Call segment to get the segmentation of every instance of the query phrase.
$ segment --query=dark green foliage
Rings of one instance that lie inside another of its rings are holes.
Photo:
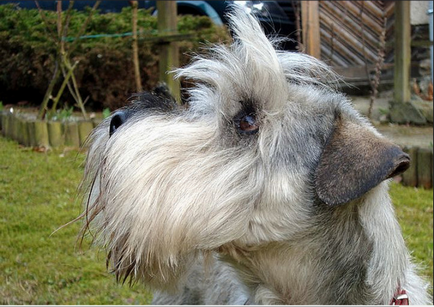
[[[38,10],[15,9],[14,5],[0,5],[0,96],[5,103],[15,103],[21,100],[27,100],[35,105],[39,105],[51,79],[55,68],[56,40],[57,31],[56,24],[56,12],[44,10],[45,18],[49,24],[48,30]],[[73,64],[76,60],[80,62],[74,71],[83,99],[89,96],[88,106],[98,109],[107,107],[112,110],[125,104],[128,98],[135,90],[132,55],[131,36],[125,35],[131,31],[131,8],[124,8],[121,13],[99,14],[95,13],[85,32],[84,36],[94,35],[99,37],[80,39],[70,55]],[[148,42],[145,38],[157,34],[157,18],[147,10],[139,9],[138,16],[140,69],[144,90],[150,90],[158,81],[158,45]],[[186,53],[195,52],[206,40],[211,43],[229,39],[228,33],[225,28],[216,27],[208,17],[179,16],[179,33],[190,33],[195,35],[187,42],[180,42],[181,66],[190,60]],[[90,11],[80,12],[73,10],[67,32],[66,52],[70,52],[74,40]],[[66,89],[61,100],[69,105],[74,105],[74,101]],[[61,80],[53,92],[57,93]],[[116,37],[109,37],[116,34],[125,34]]]

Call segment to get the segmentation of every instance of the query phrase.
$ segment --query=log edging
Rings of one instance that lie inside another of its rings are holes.
[[[66,121],[57,121],[30,119],[18,114],[4,111],[0,113],[0,123],[1,135],[6,138],[14,140],[20,144],[27,147],[42,147],[54,149],[61,149],[65,147],[82,148],[86,146],[86,140],[93,129],[102,121],[101,119]]]

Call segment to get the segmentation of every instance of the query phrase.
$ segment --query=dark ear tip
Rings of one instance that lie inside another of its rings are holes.
[[[410,157],[408,154],[404,153],[402,153],[402,155],[397,158],[395,164],[396,165],[394,169],[390,175],[386,178],[392,178],[405,172],[410,166]]]
[[[127,120],[127,115],[125,111],[118,111],[112,116],[109,128],[109,135],[112,136],[115,131]]]

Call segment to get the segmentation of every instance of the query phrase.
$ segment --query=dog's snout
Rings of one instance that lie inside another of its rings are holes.
[[[410,166],[411,161],[410,160],[410,156],[407,154],[403,152],[402,153],[396,160],[395,163],[395,167],[391,173],[387,178],[392,178],[396,176],[401,174],[407,170]]]
[[[118,111],[113,115],[111,119],[109,131],[109,135],[112,136],[114,132],[116,132],[119,127],[123,124],[124,124],[128,117],[126,112],[122,111]]]

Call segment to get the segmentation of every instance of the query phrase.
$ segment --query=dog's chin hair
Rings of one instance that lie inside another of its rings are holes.
[[[177,280],[181,274],[177,269],[186,267],[186,262],[193,258],[192,251],[214,249],[245,234],[248,223],[247,219],[254,206],[252,200],[256,199],[259,187],[257,168],[252,166],[257,158],[248,151],[230,150],[223,152],[217,145],[215,130],[203,131],[213,126],[184,121],[174,125],[173,122],[150,116],[147,120],[123,126],[131,136],[128,146],[115,135],[108,140],[103,132],[108,126],[104,124],[92,134],[94,150],[90,149],[88,158],[90,162],[85,174],[94,182],[90,186],[87,215],[90,222],[98,216],[96,232],[101,234],[102,244],[107,247],[112,267],[121,279],[131,274],[135,279],[145,280],[146,284],[167,287]],[[165,138],[153,137],[159,135],[152,130],[166,131]],[[173,146],[170,153],[164,152],[169,139]],[[182,193],[195,186],[198,194]],[[179,129],[187,133],[179,135]],[[216,173],[215,169],[222,169],[221,173]],[[135,164],[127,163],[134,158]]]

